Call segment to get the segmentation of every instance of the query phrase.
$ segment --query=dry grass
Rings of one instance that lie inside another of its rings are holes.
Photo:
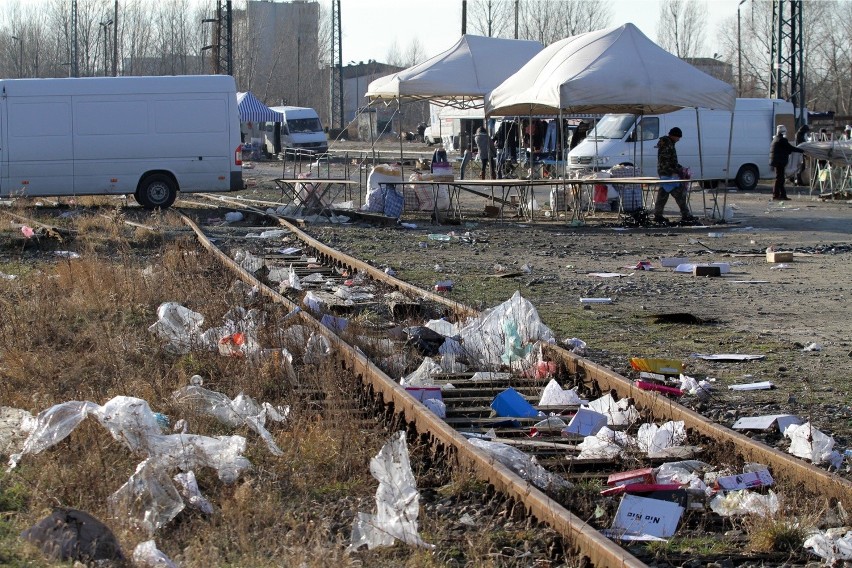
[[[457,518],[420,519],[424,535],[443,543],[444,554],[400,545],[350,556],[345,550],[356,510],[374,514],[377,482],[370,476],[368,463],[391,434],[373,421],[360,420],[357,409],[342,403],[360,387],[333,364],[301,365],[302,344],[281,345],[278,330],[294,323],[283,319],[286,309],[249,300],[233,286],[232,278],[188,237],[165,243],[156,231],[125,224],[121,210],[105,208],[103,215],[80,214],[62,220],[63,226],[79,231],[75,242],[24,242],[19,232],[0,233],[0,272],[18,274],[16,280],[0,280],[0,379],[3,385],[2,405],[25,409],[35,414],[57,403],[82,399],[102,404],[119,395],[138,397],[172,420],[186,419],[190,432],[212,436],[238,434],[248,438],[246,455],[253,467],[230,486],[221,482],[210,468],[195,471],[201,491],[216,507],[211,517],[187,508],[155,535],[159,547],[183,567],[208,566],[389,566],[426,567],[451,565],[486,566],[509,565],[494,558],[506,543],[520,543],[524,535],[502,534],[482,539],[479,528],[462,538],[449,527]],[[0,474],[0,565],[50,566],[36,549],[17,537],[58,505],[82,509],[103,520],[114,530],[126,554],[149,536],[127,518],[115,518],[107,505],[108,497],[128,479],[144,456],[132,454],[93,419],[87,419],[63,441],[39,454],[25,456],[16,470]],[[294,390],[291,377],[276,359],[247,360],[223,357],[211,352],[195,351],[186,355],[170,355],[147,328],[155,321],[158,305],[173,300],[206,316],[204,327],[220,325],[224,314],[235,305],[265,309],[268,318],[261,336],[265,347],[286,347],[295,355],[295,377],[302,390]],[[204,378],[204,387],[234,397],[242,391],[257,400],[291,408],[286,424],[267,423],[284,456],[274,457],[259,437],[245,427],[234,430],[175,403],[171,395],[197,373]],[[413,467],[437,485],[448,484],[441,472],[423,470],[442,467],[430,457],[428,447],[411,445]],[[456,475],[444,495],[484,495],[486,487],[466,473]],[[173,215],[149,217],[147,224],[177,234]],[[55,249],[76,250],[82,257],[69,261],[48,254]],[[502,518],[496,514],[491,523],[498,527]],[[417,456],[432,464],[424,468]]]

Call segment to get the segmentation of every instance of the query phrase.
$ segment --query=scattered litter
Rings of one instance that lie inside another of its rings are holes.
[[[592,436],[606,426],[608,420],[606,416],[586,408],[579,408],[567,426],[562,431],[563,433],[586,436]]]
[[[663,394],[679,397],[685,394],[680,388],[671,387],[655,383],[638,380],[634,382],[634,383],[637,388],[641,390],[648,391],[659,392]]]
[[[842,454],[833,449],[835,442],[833,438],[817,429],[809,422],[799,425],[791,424],[784,430],[784,436],[791,440],[789,453],[798,457],[808,459],[814,464],[827,463],[836,468],[841,466],[843,459]]]
[[[773,516],[780,508],[776,494],[770,489],[767,496],[746,490],[732,491],[725,494],[718,494],[710,501],[709,505],[712,511],[722,516],[758,515],[762,517]]]
[[[407,544],[432,549],[433,545],[424,542],[418,534],[419,496],[410,464],[405,432],[397,432],[370,461],[370,472],[379,483],[376,495],[376,515],[358,512],[352,528],[351,543],[346,551],[353,552],[365,545],[370,549],[382,546],[391,546],[397,539]]]
[[[703,399],[709,397],[711,385],[709,381],[705,380],[698,381],[694,378],[684,374],[680,374],[680,379],[681,383],[680,390],[686,393]]]
[[[775,386],[772,382],[768,381],[761,381],[759,382],[750,383],[744,384],[739,384],[729,385],[728,390],[741,391],[768,390],[775,388]]]
[[[274,421],[283,422],[289,412],[289,408],[282,408],[276,409],[268,403],[258,404],[249,396],[241,392],[232,400],[224,394],[204,388],[197,384],[191,384],[180,389],[171,396],[176,403],[189,405],[197,412],[211,415],[224,424],[232,428],[239,427],[245,425],[255,431],[266,443],[271,453],[277,456],[284,454],[276,445],[272,436],[264,426],[267,418]]]
[[[581,399],[577,393],[577,387],[569,390],[563,390],[559,384],[555,379],[551,379],[543,390],[538,406],[571,406],[585,404],[589,401]]]
[[[817,531],[804,541],[803,546],[813,550],[814,554],[825,559],[828,565],[836,565],[838,561],[852,560],[852,531],[845,527],[840,528],[832,528],[828,529],[824,532]]]
[[[71,251],[63,251],[54,251],[54,255],[62,258],[71,259],[78,259],[81,257],[78,253]]]
[[[728,280],[729,283],[736,284],[766,284],[770,282],[766,280],[765,280]]]
[[[616,512],[611,529],[608,535],[612,538],[621,538],[625,535],[630,535],[635,540],[652,540],[656,538],[668,538],[674,535],[685,508],[675,503],[642,497],[628,494],[623,497]]]
[[[488,368],[503,364],[526,364],[528,369],[535,362],[531,359],[540,355],[539,351],[533,348],[537,342],[555,343],[555,338],[552,331],[542,323],[537,311],[533,305],[516,291],[510,299],[494,308],[485,311],[478,317],[468,321],[459,331],[459,339],[465,348],[470,365]],[[527,359],[520,358],[525,354]]]
[[[682,264],[686,264],[690,261],[685,257],[671,257],[669,258],[661,258],[661,266],[668,268],[675,268]]]
[[[233,223],[240,222],[244,219],[244,215],[240,212],[227,212],[225,215],[225,221],[229,223]]]
[[[590,304],[595,303],[608,304],[612,303],[612,298],[584,298],[580,297],[580,302],[584,304]]]
[[[399,225],[400,226],[407,229],[416,229],[418,228],[417,224],[404,222],[400,222]]]
[[[653,268],[650,262],[651,261],[640,261],[633,267],[637,270],[649,271]]]
[[[520,393],[510,386],[495,397],[490,406],[498,416],[505,417],[536,417],[542,415],[539,411],[534,408]]]
[[[630,364],[633,370],[672,375],[678,375],[684,371],[684,363],[680,360],[657,358],[640,358],[634,357],[630,359]]]
[[[100,564],[104,562],[120,562],[125,559],[117,540],[109,528],[89,513],[71,508],[57,508],[49,515],[33,526],[23,531],[21,537],[37,546],[49,559],[56,561],[78,561],[89,565]]]
[[[158,549],[154,540],[150,540],[139,543],[135,548],[131,558],[134,566],[137,568],[177,568],[177,566],[168,556]]]
[[[716,479],[716,483],[718,487],[725,491],[750,489],[769,486],[775,483],[767,468],[761,470],[734,475],[718,477]]]
[[[442,367],[432,359],[427,356],[423,360],[420,366],[413,372],[400,380],[401,385],[407,387],[426,387],[434,385],[434,380],[432,377],[443,372]]]
[[[284,255],[293,255],[300,254],[302,253],[302,249],[297,247],[288,247],[286,248],[280,249],[279,248],[278,253]]]
[[[21,232],[24,236],[25,238],[30,239],[35,235],[35,234],[34,230],[30,227],[26,225],[22,225],[24,226],[21,226]]]
[[[18,276],[17,275],[0,272],[0,279],[7,280],[14,280],[18,278]]]
[[[513,471],[525,480],[530,482],[541,490],[557,490],[573,486],[560,475],[554,474],[548,471],[522,451],[503,443],[488,441],[476,438],[469,438],[468,442],[475,447],[486,452],[499,462]]]
[[[214,512],[213,506],[200,492],[195,475],[193,471],[176,474],[173,478],[178,486],[178,491],[183,499],[192,507],[208,515]]]
[[[591,402],[587,405],[590,409],[607,416],[609,426],[624,426],[631,425],[641,417],[633,404],[632,399],[624,398],[616,402],[610,393],[609,393]]]
[[[719,268],[720,274],[730,273],[730,264],[722,262],[715,262],[713,263],[686,263],[677,265],[674,272],[683,273],[687,273],[694,274],[697,268],[709,267],[711,268],[715,267]]]
[[[660,457],[666,449],[681,445],[686,439],[686,433],[683,421],[669,421],[659,426],[649,423],[642,424],[639,428],[636,437],[640,448],[647,453],[649,458]]]
[[[711,361],[743,361],[760,360],[765,358],[765,355],[751,354],[707,354],[693,353],[691,357]]]
[[[793,268],[789,265],[785,263],[781,263],[770,267],[770,270],[775,270],[790,269]]]
[[[436,282],[434,286],[434,290],[438,292],[448,292],[453,290],[454,284],[452,280],[444,280]]]
[[[628,274],[619,273],[601,272],[593,272],[588,275],[603,278],[609,278],[628,277]]]
[[[823,345],[819,343],[811,343],[802,350],[806,352],[811,352],[813,351],[817,352],[822,351],[823,347]]]
[[[656,482],[653,468],[643,468],[641,469],[633,470],[611,474],[608,476],[606,484],[609,486],[622,486],[632,484],[652,484]]]
[[[770,415],[751,417],[744,417],[739,419],[733,424],[732,428],[736,430],[766,430],[777,424],[778,430],[783,434],[788,426],[801,424],[801,419],[795,415],[783,414],[778,415]]]
[[[568,347],[570,347],[572,352],[578,354],[583,355],[587,346],[586,342],[583,341],[577,338],[566,339],[563,343]]]
[[[444,234],[429,234],[427,238],[430,240],[438,241],[447,242],[451,241],[452,237],[450,235]]]

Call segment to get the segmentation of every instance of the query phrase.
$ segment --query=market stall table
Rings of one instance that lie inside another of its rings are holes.
[[[350,186],[357,185],[357,181],[347,179],[327,178],[279,178],[273,180],[282,192],[282,200],[287,206],[291,205],[310,210],[325,211],[330,214],[333,201]]]

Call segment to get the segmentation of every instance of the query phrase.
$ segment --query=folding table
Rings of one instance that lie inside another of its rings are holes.
[[[273,180],[282,192],[282,200],[287,206],[291,205],[308,210],[317,210],[321,213],[324,211],[330,215],[333,202],[348,186],[357,185],[357,181],[346,179],[324,178],[281,178]]]

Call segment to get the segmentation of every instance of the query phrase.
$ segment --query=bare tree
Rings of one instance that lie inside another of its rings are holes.
[[[703,48],[707,9],[703,2],[699,2],[695,0],[662,0],[660,7],[657,29],[657,43],[665,49],[681,58],[697,57]]]
[[[513,37],[514,31],[514,14],[515,0],[470,0],[468,4],[468,33],[490,37]]]
[[[547,45],[567,37],[607,27],[611,17],[610,7],[602,0],[558,0],[549,2],[524,2],[520,4],[519,38],[535,40]]]

